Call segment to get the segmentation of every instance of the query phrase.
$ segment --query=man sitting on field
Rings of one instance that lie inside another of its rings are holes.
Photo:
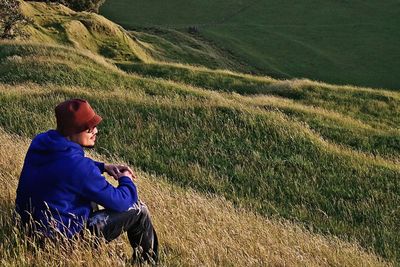
[[[73,99],[60,103],[55,109],[57,124],[57,130],[50,130],[36,136],[32,141],[27,153],[17,189],[16,210],[21,217],[23,225],[28,226],[29,231],[39,232],[48,238],[60,233],[70,238],[83,234],[83,227],[88,227],[93,234],[103,236],[108,242],[116,238],[126,230],[131,246],[141,252],[140,258],[147,261],[157,261],[158,247],[157,237],[153,227],[147,207],[138,200],[137,190],[133,180],[136,176],[128,166],[100,163],[84,156],[83,147],[92,148],[95,144],[98,131],[97,126],[103,119],[95,113],[87,101],[79,99]],[[118,187],[112,186],[101,173],[105,172],[114,177],[119,183]],[[93,202],[101,205],[106,209],[93,212],[91,206]],[[134,253],[134,260],[138,255]]]

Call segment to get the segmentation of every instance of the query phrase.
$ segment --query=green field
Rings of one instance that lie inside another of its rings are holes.
[[[86,255],[76,251],[71,255],[56,248],[54,254],[39,250],[39,254],[29,255],[28,244],[20,242],[10,219],[17,178],[28,143],[37,133],[55,127],[54,106],[65,99],[76,97],[86,98],[103,118],[95,156],[105,159],[123,161],[139,170],[144,179],[139,186],[155,215],[156,225],[161,232],[162,264],[170,266],[189,266],[210,265],[227,266],[300,265],[373,266],[389,262],[400,263],[400,183],[400,94],[397,90],[374,89],[326,84],[303,79],[285,80],[187,65],[191,62],[198,62],[208,54],[221,68],[242,62],[241,68],[246,68],[246,64],[234,57],[222,59],[225,52],[204,40],[196,40],[173,30],[128,32],[100,16],[86,12],[76,13],[62,6],[39,3],[24,3],[23,10],[34,22],[26,29],[31,35],[28,41],[0,41],[0,179],[6,186],[1,191],[0,242],[0,265],[25,265],[55,262],[61,257],[65,265],[78,265]],[[98,255],[89,262],[93,266],[104,260],[120,259],[118,254],[107,254],[106,248],[102,248],[103,257]],[[176,45],[173,40],[181,41],[182,47]],[[195,47],[196,53],[188,54]]]
[[[400,89],[400,84],[396,76],[400,71],[400,37],[398,33],[400,29],[399,2],[392,0],[382,2],[372,1],[300,1],[241,1],[237,0],[223,1],[163,1],[159,0],[145,1],[107,0],[101,9],[101,13],[107,17],[129,29],[139,29],[145,27],[151,27],[175,29],[186,31],[189,26],[197,26],[202,37],[211,41],[218,46],[233,53],[233,55],[251,67],[247,71],[283,78],[304,78],[338,84],[350,84],[377,88]]]

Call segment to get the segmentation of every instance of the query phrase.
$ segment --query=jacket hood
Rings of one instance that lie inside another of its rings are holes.
[[[56,159],[60,157],[71,156],[75,155],[84,156],[84,152],[81,146],[74,142],[70,141],[63,136],[56,130],[49,130],[49,131],[42,133],[38,135],[33,139],[28,152],[30,155],[32,162],[37,163],[42,163],[49,162]]]

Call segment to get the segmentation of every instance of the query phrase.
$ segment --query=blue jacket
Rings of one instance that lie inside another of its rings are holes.
[[[87,221],[91,208],[91,201],[95,202],[108,209],[120,212],[128,210],[138,200],[136,187],[129,177],[120,177],[119,186],[115,187],[108,183],[103,175],[104,169],[104,163],[97,162],[84,156],[84,151],[80,145],[68,140],[55,130],[50,130],[36,136],[32,141],[26,156],[17,189],[16,210],[21,216],[23,222],[28,222],[30,216],[41,225],[40,229],[47,233],[51,232],[48,227],[51,223],[60,231],[69,237],[73,236],[81,230]]]

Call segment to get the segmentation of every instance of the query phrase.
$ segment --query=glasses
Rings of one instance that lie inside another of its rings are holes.
[[[94,133],[94,130],[98,127],[96,126],[90,129],[88,129],[87,128],[86,133],[90,133],[90,134]]]

